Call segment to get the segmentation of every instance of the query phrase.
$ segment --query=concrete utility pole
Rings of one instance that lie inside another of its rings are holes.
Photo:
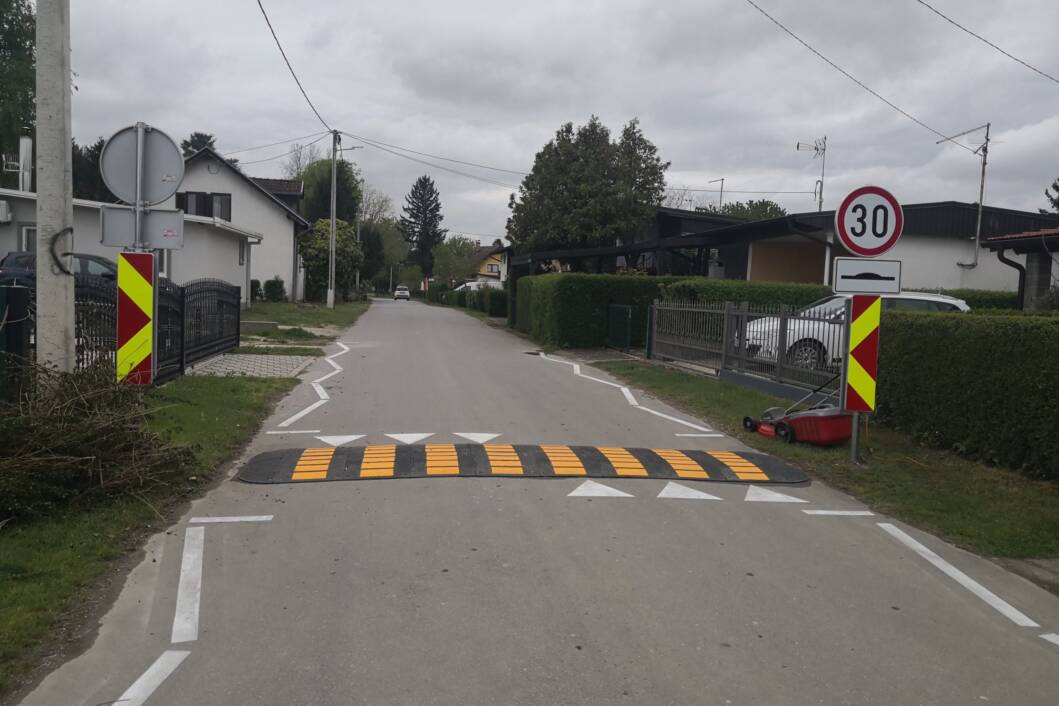
[[[331,175],[330,214],[330,243],[329,274],[327,296],[327,308],[334,309],[335,302],[336,269],[335,265],[336,251],[336,209],[337,187],[336,177],[337,173],[337,158],[340,140],[340,133],[336,130],[332,130],[332,139]]]
[[[36,233],[36,358],[38,363],[69,373],[75,366],[74,277],[70,274],[71,256],[61,254],[73,251],[73,219],[71,153],[71,90],[69,0],[38,0],[36,24],[36,178],[37,186]]]

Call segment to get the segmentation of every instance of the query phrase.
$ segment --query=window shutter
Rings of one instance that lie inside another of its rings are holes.
[[[186,193],[179,192],[176,194],[175,207],[176,209],[186,211],[186,201],[187,203]]]

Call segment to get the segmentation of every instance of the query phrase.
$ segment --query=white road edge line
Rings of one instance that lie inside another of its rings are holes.
[[[338,357],[346,353],[350,350],[350,347],[341,342],[336,342],[336,345],[340,346],[343,350],[337,353],[335,353],[326,357],[329,361],[334,358]]]
[[[317,382],[312,382],[311,385],[321,400],[325,401],[330,399],[328,394],[324,388]]]
[[[113,703],[125,706],[142,706],[167,677],[173,673],[190,653],[190,651],[178,650],[167,650],[161,654],[155,662]]]
[[[315,383],[321,383],[326,380],[343,371],[341,369],[337,369],[320,377],[313,381]]]
[[[915,552],[938,569],[985,602],[1020,627],[1041,627],[1037,623],[983,586],[909,535],[891,523],[876,523],[879,527]]]
[[[314,430],[300,430],[278,431],[267,431],[266,434],[271,435],[294,434],[317,434],[321,432],[321,430],[318,429]]]
[[[673,436],[685,438],[690,438],[709,437],[711,438],[722,437],[725,435],[718,433],[677,433]]]
[[[803,510],[803,513],[816,516],[874,516],[874,513],[870,511],[856,510]]]
[[[333,367],[336,372],[344,370],[344,369],[340,366],[329,357],[325,358],[325,362],[329,363]]]
[[[187,527],[185,536],[175,613],[173,623],[171,642],[177,643],[197,640],[202,577],[202,568],[205,527]]]
[[[1040,638],[1053,644],[1059,646],[1059,634],[1055,633],[1048,633],[1039,635]]]
[[[203,517],[194,517],[190,518],[189,523],[228,523],[251,522],[267,522],[272,520],[275,515],[248,515],[246,516],[225,516]]]
[[[639,406],[638,402],[627,387],[623,386],[622,385],[621,390],[626,399],[631,406]]]
[[[686,421],[676,417],[642,406],[638,406],[637,408],[652,414],[697,430],[701,432],[711,432],[712,430],[706,427]]]
[[[291,425],[310,413],[327,402],[327,400],[323,400],[321,399],[311,404],[302,410],[282,422],[277,425],[280,427],[286,427]]]

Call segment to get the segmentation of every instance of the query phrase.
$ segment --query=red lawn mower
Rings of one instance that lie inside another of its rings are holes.
[[[796,441],[826,446],[841,444],[849,440],[852,434],[852,414],[842,411],[836,400],[832,401],[840,393],[837,389],[825,397],[821,402],[800,410],[798,408],[832,382],[839,376],[836,376],[796,402],[788,408],[776,407],[766,409],[758,420],[746,416],[743,421],[744,429],[769,437],[775,437],[786,443],[792,443]]]

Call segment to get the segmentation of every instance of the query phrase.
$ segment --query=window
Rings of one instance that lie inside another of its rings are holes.
[[[928,300],[905,298],[894,298],[890,299],[884,299],[884,308],[887,309],[905,311],[938,311],[938,307],[936,302]]]
[[[190,215],[210,217],[214,216],[213,209],[214,202],[211,195],[203,192],[186,192],[176,194],[176,207],[184,211],[185,214]]]
[[[104,264],[96,260],[87,258],[82,258],[84,267],[83,272],[88,275],[95,276],[113,276],[114,274],[112,269]]]
[[[227,221],[231,221],[231,194],[221,194],[215,193],[210,195],[212,196],[212,215]]]
[[[241,266],[245,265],[245,261],[246,249],[247,244],[245,239],[241,239],[239,242],[239,247],[238,264]]]
[[[499,274],[500,268],[499,270],[499,265],[495,264],[487,264],[487,273]]]
[[[36,251],[36,241],[37,229],[35,225],[23,225],[21,229],[19,249],[25,251]]]

